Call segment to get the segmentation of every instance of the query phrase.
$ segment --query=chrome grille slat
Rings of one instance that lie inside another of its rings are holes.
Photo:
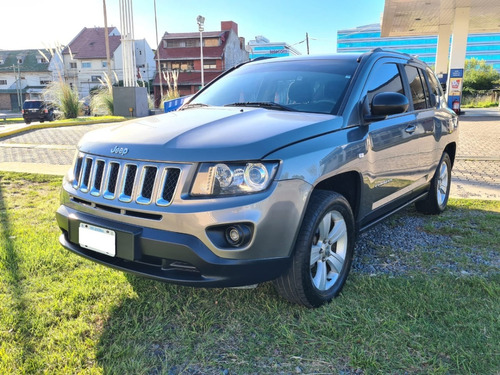
[[[72,187],[81,194],[82,199],[87,193],[100,200],[109,202],[116,201],[124,205],[137,204],[143,206],[154,205],[160,207],[171,205],[180,178],[181,168],[169,164],[159,163],[125,161],[118,159],[110,159],[90,156],[81,153],[77,156],[73,171],[75,180],[71,182]]]

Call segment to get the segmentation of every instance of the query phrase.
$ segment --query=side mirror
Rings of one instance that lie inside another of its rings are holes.
[[[409,106],[409,102],[407,97],[399,93],[393,92],[383,92],[375,95],[372,100],[371,105],[371,111],[373,115],[380,115],[384,116],[398,114],[406,112]]]
[[[383,92],[375,95],[370,103],[371,115],[365,116],[365,120],[370,121],[374,121],[384,119],[386,116],[404,113],[408,110],[409,104],[408,98],[404,95],[394,92]]]

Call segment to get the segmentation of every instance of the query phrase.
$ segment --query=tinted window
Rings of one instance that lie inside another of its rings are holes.
[[[284,59],[280,61],[271,61],[264,63],[248,63],[222,77],[204,90],[190,104],[201,103],[216,106],[234,105],[240,103],[276,103],[296,111],[336,114],[341,103],[357,64],[352,60],[313,60],[301,61]]]
[[[42,102],[40,101],[26,101],[25,103],[24,101],[23,108],[26,109],[37,109],[41,107],[42,106]]]
[[[372,99],[377,93],[384,92],[395,92],[400,93],[404,95],[404,91],[401,78],[398,67],[395,63],[387,63],[376,66],[371,73],[367,83],[367,93],[368,103],[371,103]]]
[[[428,76],[431,93],[431,95],[434,95],[435,99],[435,100],[431,102],[436,106],[438,102],[438,97],[442,96],[441,86],[439,82],[434,74],[431,69],[427,68],[427,76]]]
[[[408,81],[410,85],[410,89],[412,96],[414,108],[416,110],[424,109],[427,108],[426,94],[427,88],[425,81],[420,73],[418,69],[412,66],[405,66],[405,70],[408,78]],[[428,97],[428,91],[427,94]]]

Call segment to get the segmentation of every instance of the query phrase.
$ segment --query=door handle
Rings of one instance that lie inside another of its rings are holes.
[[[411,134],[415,132],[416,130],[416,125],[412,124],[414,125],[409,125],[405,130],[405,132]]]

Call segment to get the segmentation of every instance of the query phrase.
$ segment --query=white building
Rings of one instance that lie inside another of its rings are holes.
[[[28,50],[0,50],[0,110],[8,110],[19,111],[25,99],[37,99],[41,98],[41,93],[52,80],[52,74],[49,67],[50,52],[46,50],[41,50],[32,49]]]
[[[114,26],[108,29],[108,35],[110,55],[110,66],[108,71],[106,52],[105,35],[105,28],[84,28],[69,44],[62,52],[64,62],[63,75],[67,82],[78,89],[79,94],[81,98],[89,96],[91,90],[101,86],[101,81],[103,81],[110,70],[110,79],[114,84],[123,79],[121,40],[120,32]],[[135,40],[135,49],[138,81],[148,81],[154,77],[155,69],[154,53],[145,40]]]

